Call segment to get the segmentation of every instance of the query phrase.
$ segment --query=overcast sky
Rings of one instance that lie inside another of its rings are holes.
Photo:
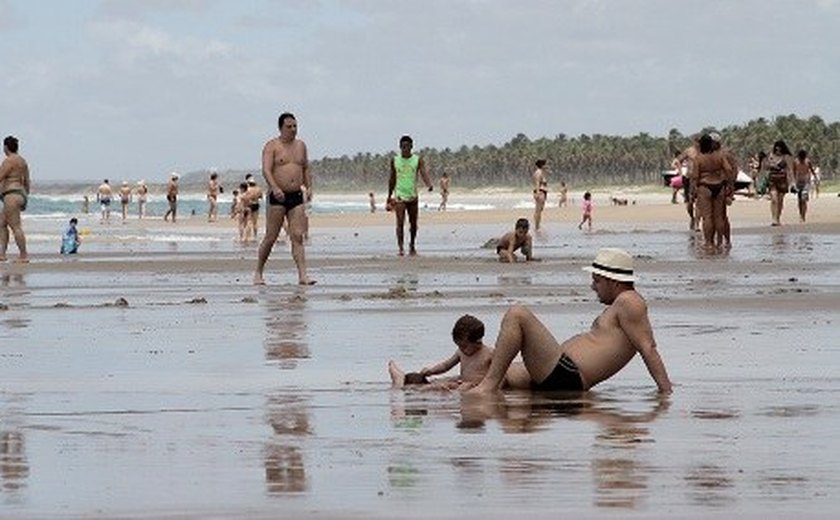
[[[207,168],[259,169],[262,145],[277,133],[277,116],[285,110],[295,113],[312,158],[396,150],[400,134],[413,134],[417,148],[502,144],[521,132],[532,138],[598,133],[632,135],[641,132],[663,137],[673,127],[687,134],[709,125],[720,127],[783,114],[818,115],[831,122],[840,118],[840,0],[511,0],[372,0],[340,1],[294,0],[72,0],[0,0],[0,134],[19,136],[35,182],[66,180],[165,180],[169,171],[187,172]]]

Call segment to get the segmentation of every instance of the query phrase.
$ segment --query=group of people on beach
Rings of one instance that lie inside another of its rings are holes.
[[[451,335],[458,349],[448,358],[416,373],[404,373],[393,360],[388,367],[393,386],[426,385],[430,388],[458,388],[473,394],[485,394],[503,388],[555,391],[584,391],[614,375],[639,352],[660,393],[671,393],[672,385],[657,349],[644,298],[635,290],[634,258],[622,249],[603,248],[584,270],[591,272],[591,288],[606,307],[588,331],[559,342],[533,312],[521,305],[513,305],[503,316],[494,349],[483,343],[484,323],[467,314],[456,322]],[[281,229],[286,228],[300,285],[314,285],[306,270],[304,240],[308,225],[305,206],[314,197],[306,144],[297,137],[298,126],[295,116],[287,111],[278,117],[279,135],[265,143],[262,153],[262,173],[267,186],[266,229],[258,248],[254,285],[265,285],[264,268]],[[675,156],[674,166],[687,169],[683,180],[691,230],[701,221],[706,247],[711,249],[732,247],[726,207],[731,203],[738,169],[732,151],[722,145],[718,133],[701,134],[694,144]],[[399,152],[391,159],[386,208],[395,213],[398,255],[406,255],[405,224],[407,215],[409,227],[407,254],[417,255],[419,180],[432,192],[434,187],[422,156],[413,152],[413,139],[406,134],[399,139]],[[4,138],[5,159],[0,167],[0,198],[3,202],[0,225],[0,259],[4,260],[10,229],[20,250],[19,262],[29,261],[19,213],[25,208],[30,186],[27,163],[18,153],[18,140],[11,136]],[[779,225],[784,196],[791,185],[800,199],[800,216],[804,222],[809,182],[815,171],[803,150],[794,159],[784,141],[777,141],[769,155],[759,154],[755,171],[767,171],[773,225]],[[264,193],[250,174],[234,193],[232,216],[239,219],[240,240],[257,239],[257,218]],[[528,219],[522,218],[494,244],[500,262],[515,262],[519,250],[527,261],[535,260]],[[535,204],[534,223],[538,231],[547,196],[546,160],[539,159],[532,177]],[[214,172],[208,181],[208,222],[218,219],[218,196],[223,190]],[[170,207],[163,220],[176,219],[179,175],[173,172],[166,189]],[[107,178],[96,192],[104,223],[108,221],[113,192]],[[80,239],[72,219],[61,248],[76,251]],[[125,220],[133,191],[124,183],[118,192]],[[591,193],[584,194],[581,228],[592,221]],[[460,363],[460,377],[430,382],[428,376],[445,373]],[[439,210],[445,210],[450,182],[446,174],[440,184],[442,199]],[[136,192],[142,202],[138,215],[142,218],[148,189],[142,181]],[[520,354],[523,362],[512,362]],[[564,190],[560,204],[566,204]]]
[[[727,209],[733,202],[739,167],[733,151],[722,145],[720,133],[714,132],[698,134],[691,145],[684,150],[676,153],[671,167],[679,176],[675,175],[671,182],[675,192],[671,202],[676,202],[677,189],[682,188],[687,212],[689,217],[689,228],[703,233],[705,250],[712,252],[731,249],[731,228]],[[804,149],[800,149],[794,157],[784,140],[776,140],[770,153],[759,152],[750,159],[751,194],[767,193],[770,200],[771,226],[780,226],[785,196],[788,192],[795,194],[797,198],[800,222],[806,222],[809,195],[813,186],[819,186],[819,170],[815,168]]]
[[[138,219],[146,218],[146,208],[149,190],[145,180],[141,180],[133,190],[127,181],[123,181],[121,186],[116,192],[120,199],[122,222],[125,223],[128,217],[130,204],[136,198],[138,206]],[[108,179],[104,179],[97,189],[96,194],[96,201],[100,207],[100,223],[106,224],[110,222],[110,206],[115,196],[114,191]],[[170,201],[170,210],[174,220],[174,203],[177,198],[177,185],[178,173],[173,173],[170,183],[174,186],[167,191],[173,191],[174,200]],[[83,204],[83,212],[88,213],[88,197],[85,196]]]

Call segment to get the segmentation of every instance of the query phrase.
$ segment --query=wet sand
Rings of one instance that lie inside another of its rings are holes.
[[[313,217],[308,256],[315,287],[297,288],[286,244],[277,246],[266,271],[267,287],[250,286],[255,248],[232,243],[229,222],[209,228],[195,218],[167,228],[160,222],[144,223],[154,233],[219,235],[225,239],[140,244],[97,238],[83,244],[83,255],[61,260],[46,246],[35,245],[32,264],[0,266],[0,518],[395,518],[507,518],[511,515],[594,517],[828,517],[840,507],[840,454],[832,445],[840,424],[840,343],[836,340],[840,305],[840,202],[832,193],[813,202],[810,222],[770,229],[767,202],[737,201],[732,211],[734,249],[727,255],[707,256],[697,250],[697,235],[688,231],[682,207],[653,200],[626,207],[596,206],[594,233],[577,231],[578,208],[549,209],[535,247],[540,263],[502,265],[481,245],[530,211],[423,212],[417,258],[397,258],[389,213]],[[385,365],[390,358],[411,370],[452,354],[450,330],[455,318],[468,311],[484,320],[492,344],[502,312],[512,303],[530,304],[560,338],[585,330],[601,309],[581,268],[601,246],[621,246],[636,254],[640,292],[648,298],[655,334],[676,390],[662,400],[639,359],[582,398],[507,392],[497,400],[465,400],[458,394],[391,390]],[[785,223],[795,217],[788,205]]]

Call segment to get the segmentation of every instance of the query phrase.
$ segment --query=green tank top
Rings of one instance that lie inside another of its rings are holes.
[[[409,158],[404,158],[401,154],[394,157],[394,166],[396,173],[396,179],[395,194],[397,199],[402,200],[412,200],[417,198],[417,178],[420,156],[413,153]]]

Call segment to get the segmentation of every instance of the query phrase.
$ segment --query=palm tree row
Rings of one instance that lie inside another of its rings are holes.
[[[668,168],[674,152],[690,145],[692,137],[672,128],[665,137],[654,137],[644,133],[632,136],[584,135],[571,138],[561,133],[555,137],[532,140],[520,133],[501,146],[463,146],[456,151],[449,149],[419,149],[433,178],[438,178],[446,171],[459,187],[472,188],[491,186],[519,187],[529,185],[536,158],[546,159],[550,165],[552,182],[563,180],[578,186],[659,183],[661,171]],[[774,141],[782,138],[793,151],[805,149],[815,164],[821,166],[824,178],[831,179],[840,161],[840,122],[826,124],[818,115],[803,119],[792,114],[771,119],[759,118],[742,125],[734,125],[718,130],[725,145],[732,149],[744,169],[749,157],[762,150],[769,151]],[[381,189],[387,182],[391,154],[359,153],[352,157],[325,158],[311,162],[319,187],[329,189]],[[714,130],[708,127],[699,132]]]

